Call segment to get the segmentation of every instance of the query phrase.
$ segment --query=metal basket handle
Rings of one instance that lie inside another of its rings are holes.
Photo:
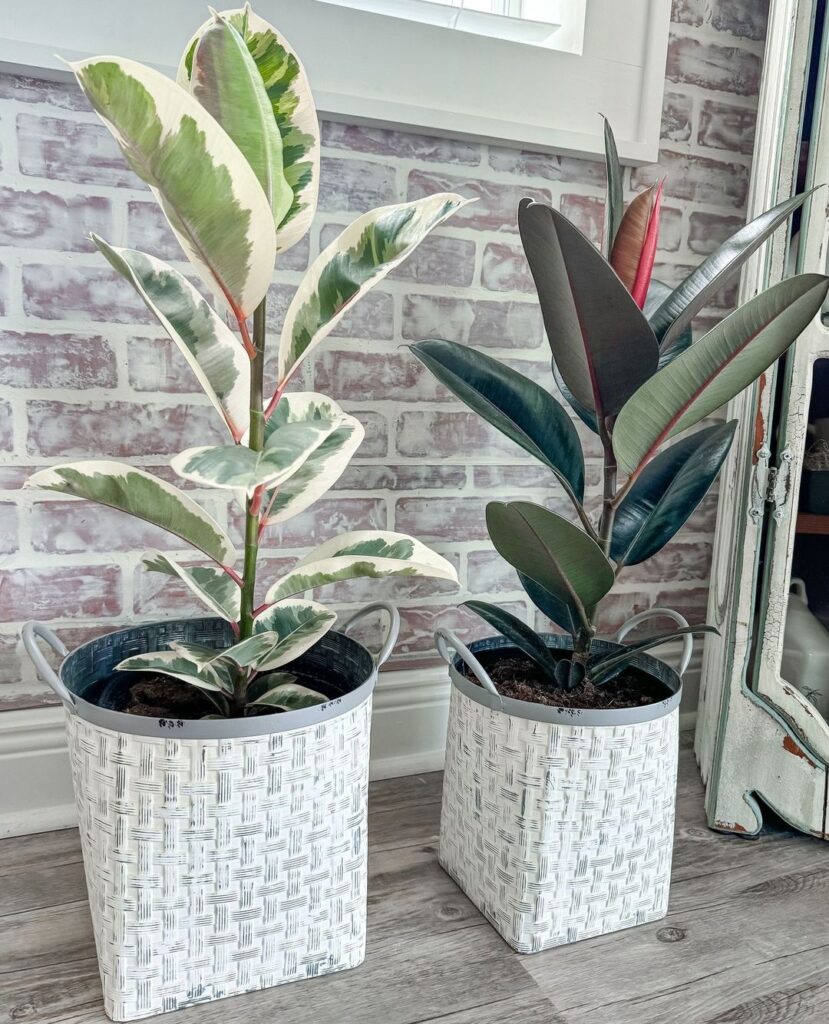
[[[384,612],[389,618],[388,629],[385,640],[379,653],[376,657],[376,667],[380,667],[387,661],[395,646],[400,630],[400,616],[395,606],[387,602],[375,602],[364,607],[346,619],[344,623],[338,627],[340,632],[345,633],[354,624],[368,615],[376,611]]]
[[[75,711],[75,700],[73,695],[68,689],[46,659],[37,642],[38,638],[44,640],[60,658],[65,658],[70,652],[53,631],[41,623],[30,621],[25,623],[21,631],[21,635],[25,649],[35,667],[39,678],[51,688],[70,711]]]
[[[438,628],[434,635],[435,642],[438,652],[451,669],[453,665],[453,651],[459,656],[473,674],[482,687],[498,698],[499,702],[503,703],[503,699],[489,675],[478,660],[465,644],[448,628]]]
[[[625,622],[618,631],[615,638],[616,642],[621,643],[630,632],[644,621],[656,617],[668,617],[681,627],[688,627],[689,623],[681,614],[672,609],[663,607],[653,607],[635,615]],[[681,680],[687,670],[693,654],[694,644],[693,634],[686,634],[683,639],[683,648],[677,668],[677,672]]]

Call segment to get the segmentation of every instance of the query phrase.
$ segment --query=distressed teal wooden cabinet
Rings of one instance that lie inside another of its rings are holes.
[[[769,807],[798,829],[829,840],[829,725],[792,680],[783,679],[780,671],[788,597],[797,532],[798,499],[816,360],[829,359],[829,328],[817,317],[787,356],[731,404],[728,415],[741,421],[729,461],[721,477],[718,534],[714,554],[708,621],[720,626],[722,638],[707,638],[695,749],[706,786],[706,810],[711,827],[752,835],[762,828],[764,807]],[[805,185],[820,185],[804,211],[799,232],[789,240],[782,229],[771,245],[748,265],[742,285],[742,300],[784,276],[787,267],[797,263],[798,270],[826,272],[829,192],[829,25],[818,24],[818,0],[772,0],[755,150],[749,218],[796,191],[801,153],[809,146]],[[824,577],[829,576],[829,538],[814,549]]]

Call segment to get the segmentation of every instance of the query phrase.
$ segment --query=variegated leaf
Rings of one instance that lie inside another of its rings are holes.
[[[323,418],[339,420],[339,424],[296,472],[279,486],[266,500],[265,507],[270,509],[265,524],[270,525],[282,522],[305,510],[327,491],[341,475],[361,443],[365,433],[362,424],[355,418],[342,412],[338,405],[322,394],[299,392],[284,395],[266,425],[266,440],[283,424],[305,419]]]
[[[415,539],[403,534],[386,531],[354,531],[325,542],[300,561],[294,569],[269,589],[266,600],[270,603],[331,583],[359,577],[407,576],[436,578],[458,582],[455,569],[449,562]]]
[[[325,440],[337,426],[335,422],[321,420],[287,424],[280,430],[273,433],[264,449],[258,452],[243,446],[223,446],[191,448],[171,459],[172,468],[181,476],[199,484],[234,490],[243,490],[249,495],[259,486],[275,486],[292,475]]]
[[[276,641],[268,654],[257,662],[258,671],[267,671],[277,669],[299,657],[320,640],[334,625],[337,615],[314,601],[284,600],[261,613],[254,622],[254,636],[276,637]]]
[[[294,200],[278,226],[277,252],[284,252],[303,237],[309,228],[316,209],[319,180],[320,145],[317,115],[306,73],[296,53],[274,27],[255,14],[247,3],[244,8],[221,12],[220,16],[228,21],[244,40],[261,76],[271,107],[272,115],[282,137],[282,154],[284,175],[292,190]],[[186,82],[190,78],[194,51],[200,37],[211,23],[207,21],[188,44],[178,70],[178,82]]]
[[[236,552],[227,534],[217,522],[194,501],[177,488],[143,471],[115,461],[93,460],[52,467],[37,472],[28,479],[26,486],[53,491],[86,499],[127,513],[162,528],[200,550],[220,564],[232,565],[236,558]]]
[[[220,693],[229,693],[230,691],[220,675],[211,666],[199,666],[176,651],[170,650],[131,656],[114,667],[119,671],[159,672],[205,690]]]
[[[171,641],[169,644],[170,650],[179,654],[201,668],[210,665],[219,665],[221,660],[221,653],[215,648],[199,644],[182,641]]]
[[[147,306],[181,351],[208,397],[223,417],[235,441],[239,441],[248,429],[249,412],[250,361],[235,335],[194,287],[177,271],[161,260],[136,250],[111,246],[104,240],[94,234],[90,237],[112,266],[133,285]]]
[[[266,294],[273,269],[276,251],[276,235],[268,201],[251,167],[229,135],[192,95],[156,70],[127,59],[96,56],[70,65],[90,102],[114,136],[132,169],[151,187],[191,263],[207,285],[223,298],[235,315],[248,317]]]
[[[410,203],[376,209],[358,218],[320,254],[306,273],[287,310],[280,341],[278,371],[279,387],[284,386],[303,360],[332,330],[358,298],[385,277],[409,255],[430,231],[468,202],[455,194],[441,193]]]
[[[273,212],[275,227],[280,224],[293,203],[293,192],[287,182],[283,168],[282,137],[274,119],[270,103],[261,74],[249,51],[245,41],[234,26],[223,16],[214,12],[212,19],[201,33],[191,56],[189,77],[183,77],[191,92],[227,132],[251,165],[268,199]]]
[[[283,682],[263,692],[252,704],[256,706],[266,706],[280,708],[285,711],[300,710],[327,702],[329,698],[323,694],[293,682]]]
[[[144,554],[142,564],[147,571],[158,572],[179,579],[209,608],[223,618],[231,622],[239,621],[240,614],[240,589],[237,583],[223,571],[205,566],[183,567],[161,551],[151,551]]]

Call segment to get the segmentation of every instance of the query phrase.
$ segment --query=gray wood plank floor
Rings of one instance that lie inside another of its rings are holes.
[[[683,737],[673,881],[668,918],[654,924],[526,957],[513,954],[439,867],[435,856],[441,781],[438,773],[376,783],[371,790],[370,831],[369,943],[365,965],[355,971],[239,997],[181,1012],[174,1018],[184,1024],[219,1024],[243,1014],[246,1024],[424,1024],[776,1024],[829,1022],[829,845],[782,828],[770,828],[756,841],[720,835],[707,830],[702,809],[702,791],[688,736]],[[102,1024],[103,1015],[77,832],[68,830],[0,841],[0,1024]]]

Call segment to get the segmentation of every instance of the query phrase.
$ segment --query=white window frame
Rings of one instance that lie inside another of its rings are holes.
[[[332,5],[324,0],[255,0],[257,12],[275,23],[300,53],[309,72],[320,113],[339,120],[401,127],[418,132],[483,140],[530,149],[593,157],[603,153],[601,112],[612,120],[622,161],[636,165],[657,160],[671,0],[588,0],[582,55],[474,35]],[[205,18],[204,0],[142,0],[141,4],[107,0],[29,0],[25,5],[0,3],[0,67],[23,73],[67,77],[66,67],[57,56],[74,60],[92,54],[116,54],[150,63],[172,74],[187,38]]]

